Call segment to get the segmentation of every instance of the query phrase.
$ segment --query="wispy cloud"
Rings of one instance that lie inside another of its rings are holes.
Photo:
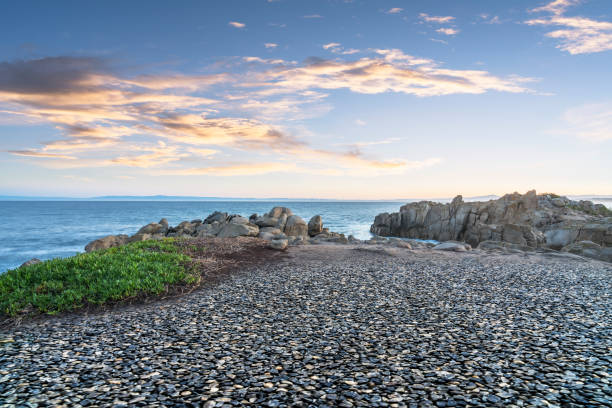
[[[534,12],[546,12],[557,15],[563,15],[567,9],[575,5],[579,4],[581,0],[553,0],[551,2],[539,7],[534,8],[529,11]]]
[[[279,45],[275,43],[266,43],[264,44],[265,48],[271,49],[269,48],[275,48]]]
[[[348,49],[346,49],[339,43],[332,42],[327,44],[323,45],[323,49],[328,50],[336,54],[346,55],[350,55],[354,54],[362,52],[360,51],[362,50],[352,48]]]
[[[208,175],[215,176],[252,176],[278,172],[286,172],[295,170],[296,168],[295,164],[291,163],[236,163],[232,164],[225,164],[217,166],[161,171],[160,174],[165,175],[198,176]]]
[[[460,93],[482,93],[490,91],[527,92],[524,83],[529,79],[517,77],[502,78],[485,71],[447,69],[432,60],[408,55],[399,50],[372,50],[369,56],[353,60],[311,58],[302,63],[253,57],[234,58],[231,73],[195,74],[122,75],[104,59],[63,57],[0,63],[0,107],[2,111],[53,124],[64,136],[40,144],[38,148],[13,149],[11,154],[55,168],[98,167],[114,166],[172,171],[176,174],[238,174],[245,169],[243,164],[222,162],[227,154],[252,157],[253,164],[270,162],[270,154],[287,169],[285,162],[299,163],[295,171],[315,171],[319,174],[339,174],[345,172],[368,175],[395,173],[435,165],[439,159],[409,160],[402,158],[378,158],[360,150],[371,144],[356,143],[345,149],[312,145],[303,136],[308,133],[293,131],[285,125],[295,118],[306,117],[307,112],[316,115],[330,111],[326,90],[344,89],[363,94],[398,92],[422,97]],[[330,43],[329,50],[349,54],[339,43]],[[261,166],[258,171],[273,171],[271,167]],[[289,118],[282,127],[283,114]]]
[[[338,43],[332,42],[330,43],[326,43],[328,44],[323,45],[323,49],[327,49],[339,47],[342,44]]]
[[[494,15],[496,16],[490,16],[490,15],[486,13],[483,13],[478,16],[487,24],[501,24],[502,22],[499,17],[500,16]]]
[[[231,21],[227,24],[229,25],[236,28],[245,28],[246,26],[246,24],[239,22],[233,21]]]
[[[303,18],[308,19],[319,19],[323,18],[323,16],[318,14],[312,14],[308,15],[304,15]]]
[[[364,121],[360,119],[356,119],[355,121],[355,125],[356,124],[360,126],[364,126],[368,124]]]
[[[386,11],[387,14],[397,14],[402,12],[403,10],[403,8],[395,7]]]
[[[389,50],[376,50],[375,56],[367,57],[352,61],[329,60],[314,58],[309,60],[302,66],[292,68],[271,70],[259,75],[260,81],[248,85],[260,87],[268,93],[285,93],[308,89],[336,89],[347,88],[356,93],[371,94],[387,92],[397,92],[421,96],[430,96],[463,93],[479,94],[489,91],[498,91],[518,93],[530,91],[523,85],[532,79],[517,77],[500,78],[482,70],[458,70],[442,68],[434,61],[408,55],[397,49]]]
[[[420,13],[419,16],[420,19],[426,22],[442,24],[444,23],[448,23],[454,20],[456,18],[452,16],[431,16],[426,13]]]
[[[60,159],[75,160],[76,157],[65,155],[53,153],[49,153],[41,152],[30,150],[9,150],[7,152],[17,156],[29,157],[42,158],[49,158]]]
[[[581,138],[593,141],[601,141],[612,140],[612,103],[603,103],[599,104],[591,104],[578,107],[567,110],[563,116],[564,121],[569,126],[563,131]]]
[[[458,29],[448,28],[440,28],[435,31],[446,35],[452,36],[455,35],[459,33],[459,31]]]
[[[546,5],[530,10],[532,12],[547,12],[553,14],[545,18],[537,18],[525,21],[529,25],[556,26],[564,28],[552,31],[545,34],[548,37],[560,40],[560,44],[556,47],[572,54],[578,54],[593,53],[612,50],[612,22],[599,21],[583,17],[569,17],[564,15],[565,11],[571,6],[578,4],[580,1],[568,0],[556,0]]]

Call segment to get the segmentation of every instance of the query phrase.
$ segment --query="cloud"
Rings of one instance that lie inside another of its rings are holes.
[[[271,49],[269,48],[275,48],[279,45],[275,43],[266,43],[264,44],[265,48]]]
[[[556,30],[544,34],[548,37],[560,40],[560,44],[556,47],[573,55],[589,53],[594,53],[612,50],[612,22],[599,21],[583,17],[568,17],[564,15],[566,9],[579,3],[579,1],[573,0],[556,0],[544,6],[529,10],[532,12],[547,12],[553,15],[546,18],[537,18],[525,21],[527,25],[557,26],[563,28]]]
[[[491,16],[485,13],[483,13],[478,16],[487,24],[500,24],[502,23],[499,17],[500,16],[494,15],[496,16]]]
[[[9,150],[7,152],[13,155],[26,157],[45,158],[61,159],[74,160],[77,158],[75,157],[66,155],[40,152],[31,150]]]
[[[324,45],[323,44],[323,49],[327,50],[331,48],[335,48],[341,46],[341,44],[340,43],[330,42],[332,43],[328,43]]]
[[[236,174],[246,172],[243,161],[262,171],[271,172],[273,167],[255,166],[262,163],[282,163],[284,170],[317,174],[357,174],[361,175],[394,174],[435,165],[440,159],[408,160],[404,158],[379,158],[362,151],[373,143],[357,142],[344,149],[308,143],[306,129],[286,127],[292,120],[321,114],[330,111],[327,90],[344,89],[363,94],[398,92],[422,97],[463,93],[477,94],[494,90],[508,92],[529,92],[523,85],[529,79],[517,77],[500,78],[485,71],[447,69],[430,59],[408,55],[397,49],[370,50],[368,57],[347,60],[311,58],[302,63],[256,57],[234,58],[225,65],[219,63],[216,68],[230,67],[232,73],[193,74],[151,73],[144,75],[121,74],[107,59],[61,57],[0,63],[0,111],[51,124],[62,133],[62,137],[43,142],[36,148],[15,149],[9,153],[51,168],[106,167],[113,166],[199,174]],[[351,55],[353,50],[346,50],[338,43],[331,43],[329,49],[338,54]],[[237,161],[232,163],[223,160],[229,155]]]
[[[400,13],[404,10],[401,8],[395,7],[390,9],[385,13],[390,14],[395,14]]]
[[[245,62],[254,62],[263,64],[280,65],[294,65],[298,63],[295,61],[289,61],[282,59],[276,58],[278,59],[266,59],[259,57],[251,56],[247,56],[242,58]]]
[[[324,17],[318,14],[312,14],[310,15],[304,15],[303,18],[308,19],[319,19]]]
[[[360,119],[356,119],[355,121],[355,125],[356,124],[360,126],[365,126],[367,123],[364,121]]]
[[[431,16],[425,13],[420,13],[419,16],[420,19],[426,22],[437,23],[439,24],[448,23],[454,20],[456,18],[452,16]]]
[[[246,24],[234,21],[231,21],[227,24],[229,25],[236,28],[245,28],[246,26]]]
[[[259,74],[260,81],[251,83],[247,86],[258,87],[268,94],[293,92],[310,89],[340,89],[345,88],[357,93],[368,94],[375,94],[387,92],[399,92],[423,97],[466,93],[471,94],[480,94],[489,91],[498,91],[518,93],[530,91],[523,85],[532,79],[514,76],[506,78],[497,77],[486,71],[478,70],[458,70],[442,68],[432,60],[410,56],[397,49],[391,50],[376,50],[374,57],[367,57],[352,61],[329,60],[317,58],[308,59],[303,66],[270,70]]]
[[[612,103],[603,103],[599,104],[590,104],[570,109],[566,111],[563,118],[569,127],[564,132],[589,140],[599,142],[608,140],[612,140]]]
[[[563,15],[567,8],[579,4],[581,0],[555,0],[542,6],[531,9],[530,12],[546,12],[551,13],[557,15]]]
[[[239,163],[237,164],[227,164],[216,166],[165,171],[160,172],[160,174],[165,175],[196,176],[210,175],[213,176],[251,176],[260,175],[277,172],[284,172],[296,170],[295,164],[289,163]]]
[[[451,28],[440,28],[435,31],[450,36],[455,35],[459,33],[459,30]]]
[[[328,50],[336,54],[346,55],[350,55],[355,54],[361,52],[359,49],[346,49],[339,43],[332,42],[332,43],[325,44],[323,45],[323,49]]]
[[[603,22],[581,17],[562,17],[554,16],[549,18],[527,20],[526,24],[531,25],[560,26],[564,26],[564,29],[557,30],[546,33],[547,37],[558,39],[562,42],[556,47],[574,55],[576,54],[593,53],[612,50],[612,22]]]

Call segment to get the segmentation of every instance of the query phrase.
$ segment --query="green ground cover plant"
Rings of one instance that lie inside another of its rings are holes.
[[[144,241],[94,252],[79,254],[71,258],[49,260],[41,263],[15,269],[0,275],[0,314],[11,316],[30,314],[54,314],[77,309],[92,305],[100,305],[129,299],[163,294],[174,286],[196,285],[200,278],[199,272],[192,267],[191,257],[185,254],[178,240],[168,239],[161,241]]]

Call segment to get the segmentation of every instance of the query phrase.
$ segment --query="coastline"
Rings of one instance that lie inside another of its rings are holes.
[[[322,245],[291,247],[280,260],[247,267],[213,285],[178,298],[90,314],[76,314],[26,323],[3,333],[1,367],[11,372],[3,381],[3,389],[8,391],[7,403],[20,401],[95,404],[157,405],[167,401],[201,404],[209,407],[231,403],[274,406],[300,401],[307,404],[364,406],[385,403],[393,405],[428,404],[499,406],[573,403],[594,405],[606,397],[603,383],[596,381],[595,374],[605,372],[609,357],[603,344],[612,342],[608,332],[599,330],[609,319],[612,266],[598,261],[542,254],[475,250],[462,253],[393,247],[389,245]],[[107,367],[92,376],[85,374],[98,366]],[[129,394],[136,386],[139,395]]]

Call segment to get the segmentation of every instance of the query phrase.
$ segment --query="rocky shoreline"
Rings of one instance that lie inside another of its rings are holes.
[[[575,201],[551,194],[537,195],[534,190],[523,195],[516,193],[506,195],[497,200],[482,202],[464,202],[460,195],[447,204],[424,201],[406,204],[396,213],[383,213],[376,216],[371,228],[372,238],[364,240],[331,231],[324,227],[322,217],[316,214],[307,222],[287,207],[274,207],[264,215],[252,214],[249,218],[239,215],[216,211],[205,218],[182,222],[176,226],[170,226],[166,219],[145,225],[134,235],[110,235],[91,242],[84,248],[88,252],[145,240],[169,238],[220,238],[249,237],[263,239],[271,249],[285,250],[290,246],[317,244],[384,244],[407,248],[432,248],[436,250],[463,252],[478,248],[486,251],[555,253],[559,258],[577,256],[612,262],[612,212],[602,205],[586,201]]]
[[[156,223],[151,223],[142,227],[137,233],[131,236],[125,235],[109,235],[86,244],[85,250],[88,252],[150,239],[177,238],[213,238],[257,237],[268,242],[271,249],[284,250],[290,245],[330,243],[353,243],[361,242],[352,236],[347,237],[343,234],[332,232],[323,227],[323,222],[320,215],[313,216],[307,223],[287,207],[274,207],[267,213],[262,215],[252,214],[248,219],[240,215],[216,211],[204,219],[198,219],[182,222],[175,227],[169,226],[168,221],[163,219]]]
[[[443,241],[463,241],[471,246],[485,249],[504,248],[527,251],[538,249],[557,250],[609,262],[612,262],[612,211],[600,204],[594,204],[587,200],[576,201],[552,194],[537,195],[534,189],[523,195],[517,193],[507,194],[499,199],[485,202],[464,202],[462,196],[456,196],[449,205],[427,201],[406,204],[396,213],[384,213],[377,215],[370,229],[373,234],[379,235]]]
[[[213,407],[246,406],[269,407],[306,406],[333,407],[595,407],[609,405],[612,337],[610,331],[612,266],[596,261],[532,252],[504,254],[477,249],[460,253],[420,249],[410,250],[377,244],[337,245],[296,245],[272,263],[246,267],[218,284],[175,299],[90,315],[74,315],[29,322],[0,334],[0,399],[8,406],[196,406]]]

